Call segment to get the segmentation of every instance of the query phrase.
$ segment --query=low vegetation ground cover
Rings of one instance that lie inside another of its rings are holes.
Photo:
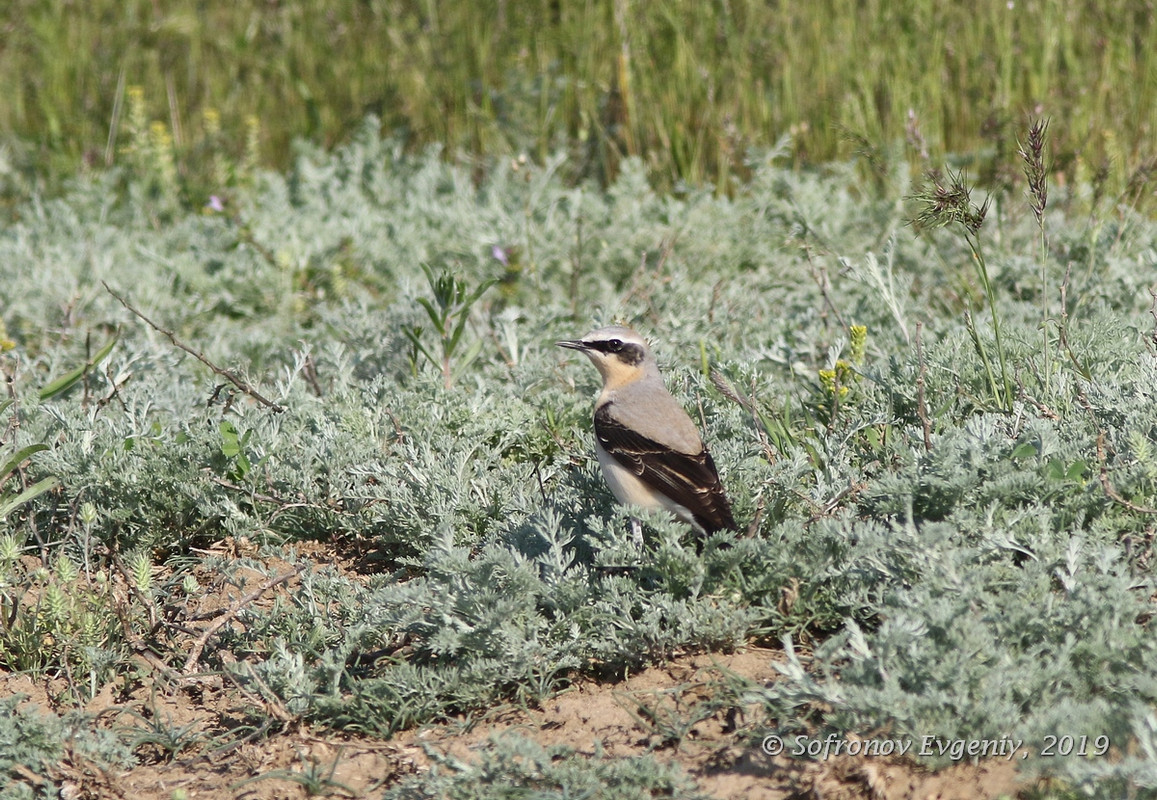
[[[1020,741],[1039,793],[1113,796],[1157,788],[1157,640],[1152,633],[1157,359],[1154,308],[1157,226],[1122,199],[1079,185],[1048,187],[1045,131],[1024,132],[1026,180],[988,198],[948,171],[912,187],[901,164],[866,182],[853,164],[797,170],[781,148],[752,157],[752,178],[728,198],[706,189],[656,193],[635,160],[607,188],[563,180],[569,155],[455,166],[435,152],[411,156],[371,118],[353,141],[331,153],[302,144],[288,173],[265,172],[205,210],[185,211],[164,158],[77,180],[61,197],[30,199],[0,235],[3,438],[0,453],[0,666],[51,684],[51,709],[5,699],[0,728],[3,798],[49,796],[61,757],[94,773],[232,748],[295,727],[379,740],[433,721],[474,716],[506,703],[533,708],[579,680],[614,678],[686,652],[729,651],[755,640],[782,653],[774,682],[719,678],[701,705],[647,707],[656,751],[678,744],[699,720],[723,714],[737,743],[757,749],[766,736],[948,742],[921,766],[952,765],[952,741]],[[646,545],[638,552],[591,456],[594,372],[552,343],[618,320],[649,334],[671,386],[703,428],[745,531],[696,542],[684,525],[645,515]],[[383,788],[394,796],[499,796],[515,787],[687,797],[702,791],[688,774],[657,759],[633,765],[511,741],[491,744],[477,765],[454,762]],[[244,701],[213,729],[191,728],[127,699],[190,689],[211,680]],[[101,693],[134,712],[92,717],[82,708]],[[315,793],[341,791],[321,767],[297,781]]]

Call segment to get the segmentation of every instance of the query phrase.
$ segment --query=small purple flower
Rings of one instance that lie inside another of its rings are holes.
[[[224,201],[217,195],[211,195],[207,204],[206,205],[206,209],[213,212],[220,213],[225,211]]]
[[[491,251],[492,257],[507,267],[509,266],[509,261],[507,252],[504,248],[497,244],[494,244]]]

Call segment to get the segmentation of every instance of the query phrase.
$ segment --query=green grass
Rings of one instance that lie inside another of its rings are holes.
[[[304,143],[287,174],[254,170],[220,211],[184,211],[165,160],[144,141],[132,170],[79,177],[61,197],[25,202],[0,236],[0,368],[12,402],[3,409],[3,497],[15,504],[0,523],[1,665],[68,680],[62,708],[114,686],[126,691],[188,671],[227,672],[253,710],[246,731],[297,721],[374,736],[507,702],[534,704],[581,675],[612,676],[681,651],[732,648],[752,638],[781,644],[792,656],[772,687],[751,687],[736,704],[758,709],[750,734],[819,732],[1040,740],[1048,734],[1111,737],[1112,759],[1032,759],[1025,767],[1054,775],[1063,787],[1110,796],[1156,786],[1157,639],[1153,635],[1152,527],[1157,490],[1154,328],[1150,295],[1157,226],[1128,207],[1096,205],[1088,185],[1053,187],[1047,202],[999,193],[979,229],[986,267],[978,272],[974,244],[950,228],[913,234],[905,168],[886,163],[879,186],[848,164],[798,171],[787,156],[763,159],[730,198],[708,190],[657,193],[641,160],[627,160],[609,187],[571,183],[572,156],[450,164],[436,152],[412,157],[371,118],[346,146],[329,153]],[[699,551],[686,526],[649,514],[645,550],[638,553],[593,461],[590,417],[597,376],[552,343],[616,320],[649,334],[672,389],[701,423],[737,512],[754,536],[721,535]],[[622,782],[643,790],[681,780],[650,761],[635,769],[512,745],[492,748],[488,759],[553,763],[552,787]],[[355,576],[292,554],[292,544],[316,538],[372,554],[372,567]],[[216,628],[198,614],[206,591],[247,592],[267,581],[268,591]],[[146,739],[135,729],[136,756],[199,747],[178,729]],[[277,566],[211,549],[228,537],[290,562]],[[438,786],[469,795],[473,767],[443,769]],[[34,772],[54,758],[44,742],[19,757]],[[991,356],[1000,350],[1008,380],[994,381]],[[512,772],[493,793],[534,776]],[[635,562],[641,568],[619,575],[604,567]]]
[[[1124,0],[1096,4],[995,0],[963,5],[927,0],[793,3],[665,1],[661,3],[418,3],[393,0],[335,4],[317,0],[271,3],[116,0],[63,4],[49,0],[12,0],[0,10],[3,156],[0,183],[9,192],[23,192],[29,184],[73,174],[80,163],[101,167],[124,162],[130,87],[142,87],[143,113],[169,137],[188,200],[199,205],[229,185],[222,153],[236,162],[255,151],[262,164],[287,167],[296,137],[327,145],[346,140],[368,112],[377,115],[386,133],[401,132],[412,152],[434,144],[475,157],[526,154],[539,161],[562,147],[572,151],[565,169],[574,176],[612,180],[626,157],[640,156],[659,187],[710,184],[729,193],[750,176],[749,153],[791,134],[795,159],[817,164],[862,152],[878,162],[884,149],[907,140],[914,162],[951,155],[975,165],[986,182],[1003,183],[1016,136],[1029,116],[1054,118],[1054,166],[1071,185],[1095,182],[1107,193],[1142,192],[1154,155],[1150,146],[1157,119],[1157,23],[1142,5]]]

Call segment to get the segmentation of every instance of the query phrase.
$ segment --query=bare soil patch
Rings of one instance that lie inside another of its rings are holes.
[[[679,764],[707,794],[720,798],[848,800],[954,799],[967,800],[1012,796],[1029,787],[1010,762],[996,760],[930,772],[910,758],[842,756],[821,760],[763,753],[743,722],[745,709],[711,701],[728,673],[766,684],[777,679],[778,651],[751,646],[737,653],[692,654],[609,681],[582,680],[537,708],[498,707],[481,716],[447,721],[400,733],[386,741],[352,737],[292,721],[248,737],[237,735],[252,718],[251,698],[217,677],[162,689],[160,682],[118,697],[109,685],[85,707],[100,725],[148,729],[148,720],[161,720],[168,729],[185,729],[190,745],[174,757],[146,744],[137,749],[141,763],[128,771],[104,772],[78,758],[67,757],[51,777],[62,797],[146,800],[269,800],[315,796],[370,797],[402,779],[429,769],[431,749],[470,762],[492,737],[517,733],[545,746],[564,745],[590,757],[630,758],[646,755]],[[0,696],[26,695],[24,703],[55,709],[65,687],[56,679],[34,680],[26,675],[0,673]],[[221,595],[200,598],[201,608],[229,608],[248,587],[220,587]],[[336,557],[313,544],[308,556],[322,562],[339,563]],[[269,593],[285,591],[289,581],[269,588]]]

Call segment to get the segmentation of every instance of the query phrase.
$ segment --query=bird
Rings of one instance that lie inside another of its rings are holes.
[[[667,389],[654,357],[645,339],[631,328],[615,325],[596,329],[580,339],[557,341],[558,346],[583,352],[598,370],[604,382],[594,410],[595,451],[605,480],[618,501],[627,505],[664,509],[690,525],[701,535],[738,529],[713,460],[690,416]],[[641,535],[636,521],[633,525],[637,539]]]

